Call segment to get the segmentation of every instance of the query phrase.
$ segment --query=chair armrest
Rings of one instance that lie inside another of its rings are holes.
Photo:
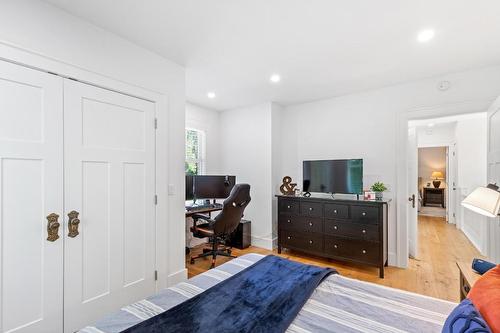
[[[193,223],[193,227],[196,227],[196,225],[199,219],[200,220],[205,221],[211,225],[216,222],[208,216],[203,214],[194,214],[192,215]]]

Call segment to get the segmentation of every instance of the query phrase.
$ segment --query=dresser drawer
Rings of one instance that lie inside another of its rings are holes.
[[[304,232],[312,232],[323,233],[323,222],[322,218],[307,217],[295,215],[280,215],[278,218],[278,224],[280,229],[292,230]]]
[[[279,199],[278,203],[279,207],[278,207],[280,215],[281,214],[299,214],[299,202],[294,200],[284,199]]]
[[[377,225],[369,224],[365,224],[349,222],[325,219],[324,224],[324,233],[330,235],[346,237],[363,240],[370,240],[379,241],[379,228]]]
[[[377,264],[380,260],[380,254],[379,243],[359,240],[353,240],[329,236],[325,236],[324,246],[325,252],[331,255],[368,263]]]
[[[323,231],[323,219],[321,218],[307,217],[301,217],[300,228],[301,231],[307,232],[311,232],[322,233]]]
[[[302,221],[300,216],[296,215],[284,215],[282,214],[278,216],[278,228],[280,229],[295,230],[301,230],[302,225]]]
[[[317,217],[322,217],[323,215],[323,205],[322,203],[312,202],[301,202],[300,207],[300,214],[304,216]]]
[[[351,208],[351,212],[352,220],[355,221],[365,223],[378,224],[379,222],[379,210],[377,207],[363,206],[359,206],[353,205]]]
[[[336,204],[325,204],[324,207],[324,216],[327,218],[331,218],[348,219],[349,217],[349,207],[348,205]]]
[[[294,231],[280,230],[280,245],[284,247],[289,247],[297,249],[302,249],[308,251],[319,252],[323,252],[323,236],[313,233],[307,234]]]

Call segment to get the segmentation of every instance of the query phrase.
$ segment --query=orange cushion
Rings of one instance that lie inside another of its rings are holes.
[[[495,333],[500,333],[500,265],[495,266],[497,267],[491,269],[478,279],[472,288],[468,295],[468,297],[481,314],[491,329]]]

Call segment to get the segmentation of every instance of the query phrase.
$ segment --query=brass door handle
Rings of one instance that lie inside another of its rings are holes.
[[[68,215],[69,218],[68,223],[68,230],[69,228],[68,236],[72,238],[76,237],[79,233],[78,228],[80,221],[78,218],[79,214],[79,212],[72,210],[74,211],[69,212]]]
[[[58,221],[59,215],[55,214],[56,213],[51,213],[46,217],[47,221],[47,232],[48,234],[47,241],[53,242],[57,240],[59,237],[58,232],[60,225]]]

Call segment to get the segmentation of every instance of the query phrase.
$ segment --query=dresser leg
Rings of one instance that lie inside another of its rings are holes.
[[[278,245],[278,249],[276,250],[278,250],[278,254],[281,254],[281,250],[282,250],[280,245]]]
[[[384,277],[384,266],[381,266],[379,269],[379,277],[383,279]]]

